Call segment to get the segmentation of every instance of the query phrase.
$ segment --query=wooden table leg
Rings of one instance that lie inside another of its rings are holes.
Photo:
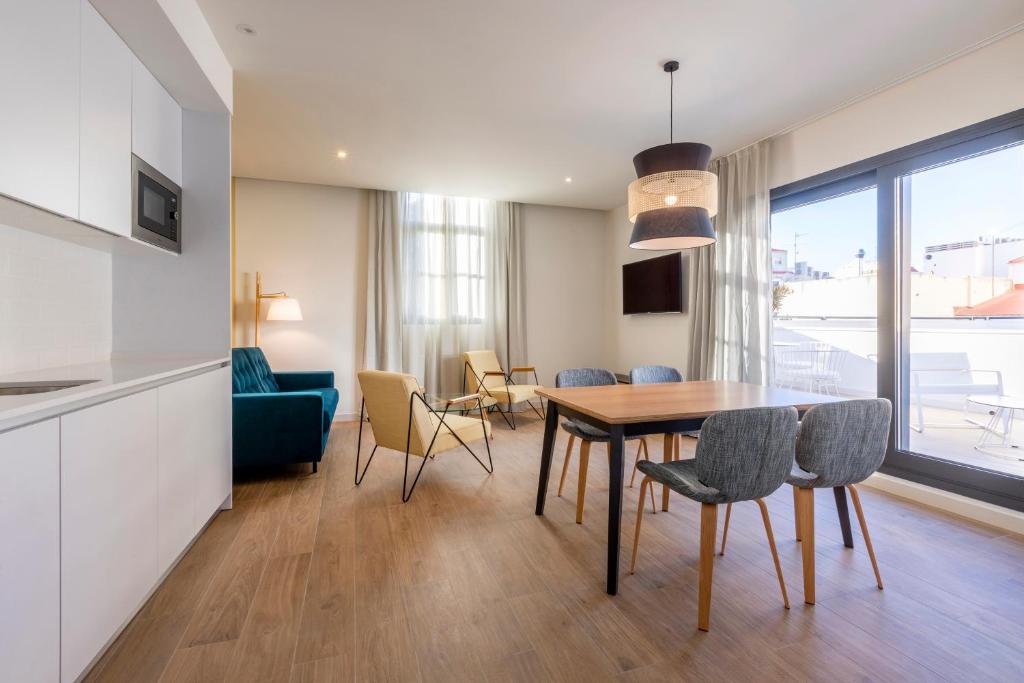
[[[663,463],[671,462],[674,456],[674,435],[670,434],[665,434],[663,438]],[[668,486],[663,485],[662,490],[662,511],[669,511],[669,494],[670,490]]]
[[[835,500],[841,528],[844,546],[848,548],[853,548],[854,546],[849,512],[845,488],[841,486],[833,487]]]
[[[619,568],[620,540],[624,475],[624,440],[623,427],[619,425],[612,425],[609,430],[610,440],[608,445],[610,457],[610,474],[609,497],[607,581],[606,590],[609,595],[615,595],[617,591]]]
[[[554,445],[558,420],[557,404],[549,402],[545,422],[545,427],[541,457],[535,515],[543,515],[546,499]]]

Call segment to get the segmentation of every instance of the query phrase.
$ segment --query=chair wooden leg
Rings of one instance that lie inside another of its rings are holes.
[[[790,608],[790,604],[785,584],[779,557],[777,551],[773,532],[767,507],[762,499],[755,499],[760,509],[768,541],[772,555],[786,610]]]
[[[635,478],[637,471],[637,465],[640,459],[641,450],[645,454],[645,459],[649,459],[647,448],[646,437],[642,437],[639,442],[629,485],[631,489],[634,485]]]
[[[653,485],[651,479],[645,476],[642,480],[639,499],[634,539],[630,569],[630,574],[634,574],[638,551],[638,546],[643,515],[643,508],[645,500],[645,495],[647,491],[651,491],[653,497]]]
[[[648,489],[650,500],[652,507],[652,514],[656,514],[657,509],[654,496],[653,487],[653,483]],[[643,496],[641,494],[640,498],[641,502],[643,500]]]
[[[814,605],[816,601],[815,584],[815,540],[814,517],[814,489],[796,487],[798,502],[797,511],[802,539],[802,556],[804,591],[805,603]]]
[[[668,463],[672,461],[674,453],[674,442],[673,435],[669,434],[665,434],[663,438],[663,462]],[[669,487],[663,484],[662,489],[662,511],[669,511]]]
[[[793,491],[794,511],[794,515],[795,537],[797,542],[801,542],[799,506],[799,488],[795,486],[792,486]]]
[[[871,560],[878,588],[882,589],[884,588],[873,547],[868,530],[864,514],[857,489],[852,484],[847,486],[856,511],[867,551]]]
[[[714,558],[714,550],[717,533],[717,505],[713,504],[701,503],[700,541],[698,606],[698,630],[708,631],[710,623],[710,611]]]
[[[581,438],[580,453],[580,460],[578,476],[578,485],[576,515],[576,524],[582,524],[583,520],[584,509],[586,490],[586,482],[590,448],[591,442]]]
[[[557,496],[561,497],[562,495],[567,473],[572,454],[572,450],[575,438],[574,434],[570,434],[563,463],[563,466]]]
[[[731,515],[732,504],[731,502],[727,504],[722,539],[719,555],[724,556]]]

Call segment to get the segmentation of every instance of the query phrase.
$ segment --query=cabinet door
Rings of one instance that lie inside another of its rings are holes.
[[[57,418],[0,434],[0,595],[0,681],[57,681],[59,674],[60,577],[59,512],[59,428]]]
[[[80,0],[33,0],[29,2],[4,2],[0,26],[0,91],[2,98],[0,109],[0,193],[72,218],[78,216],[79,84],[79,42]]]
[[[198,521],[201,526],[219,509],[231,493],[232,485],[231,418],[231,367],[224,367],[202,376],[203,415],[201,419],[203,439],[200,458],[198,463],[197,506]]]
[[[230,370],[223,368],[159,387],[159,544],[160,572],[165,571],[217,510],[230,492],[231,479],[230,430]]]
[[[182,115],[180,106],[138,59],[133,57],[132,98],[132,151],[180,186],[182,182]]]
[[[61,679],[73,682],[140,605],[159,577],[157,542],[157,482],[158,402],[157,390],[150,390],[61,416]]]
[[[130,231],[131,208],[132,52],[87,0],[82,1],[81,48],[80,170],[80,221],[116,234],[127,236]]]

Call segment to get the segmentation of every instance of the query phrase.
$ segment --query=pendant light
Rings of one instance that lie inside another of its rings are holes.
[[[717,212],[718,192],[716,175],[707,171],[712,149],[705,144],[692,142],[674,143],[673,135],[674,101],[674,72],[678,70],[680,64],[675,60],[664,63],[663,70],[670,75],[670,143],[642,151],[632,159],[638,178],[628,186],[628,217],[634,225],[629,246],[636,249],[665,250],[694,248],[714,243],[717,239],[710,220]]]

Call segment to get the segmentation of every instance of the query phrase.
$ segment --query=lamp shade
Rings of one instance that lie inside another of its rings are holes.
[[[648,149],[636,155],[633,160],[638,179],[629,185],[627,209],[629,220],[635,224],[630,240],[630,248],[660,250],[692,248],[716,242],[716,237],[710,218],[717,214],[718,204],[717,176],[707,171],[711,153],[710,147],[701,143],[673,143]]]
[[[275,299],[271,302],[267,312],[267,321],[299,321],[303,320],[300,304],[297,299],[285,297]]]

